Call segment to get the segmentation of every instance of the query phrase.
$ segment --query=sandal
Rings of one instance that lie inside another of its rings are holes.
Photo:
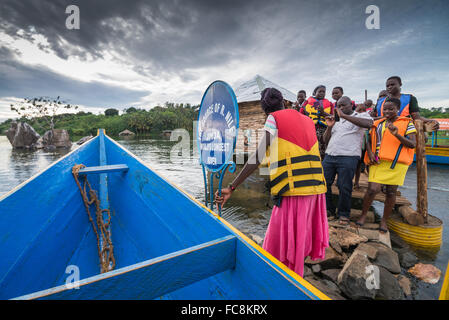
[[[348,218],[344,217],[340,217],[339,220],[339,224],[345,226],[349,225],[350,224],[350,220]]]
[[[359,227],[361,227],[365,224],[363,223],[361,223],[357,221],[357,222],[354,223]]]
[[[388,229],[385,229],[381,227],[378,228],[378,229],[380,233],[384,234],[388,232]]]

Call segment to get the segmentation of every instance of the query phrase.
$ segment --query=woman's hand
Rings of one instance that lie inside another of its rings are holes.
[[[326,125],[329,127],[333,127],[335,125],[335,121],[336,122],[334,117],[333,116],[329,116],[325,118]]]
[[[372,165],[379,164],[379,160],[378,159],[374,154],[372,151],[368,150],[367,149],[369,161],[368,165]]]
[[[387,127],[392,135],[396,136],[398,133],[398,128],[391,123],[389,123]]]
[[[216,191],[215,196],[215,203],[218,205],[216,206],[221,205],[221,209],[223,206],[231,196],[232,192],[233,191],[229,188],[226,188],[221,190],[221,196],[219,196],[219,194],[218,190]]]

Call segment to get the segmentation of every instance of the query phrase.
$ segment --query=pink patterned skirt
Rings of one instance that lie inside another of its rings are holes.
[[[304,270],[304,261],[307,256],[314,260],[319,259],[323,259],[325,255],[325,248],[329,246],[329,239],[326,207],[325,194],[317,194],[319,195],[297,196],[288,196],[282,197],[281,207],[274,206],[263,244],[263,248],[292,270],[302,277]]]

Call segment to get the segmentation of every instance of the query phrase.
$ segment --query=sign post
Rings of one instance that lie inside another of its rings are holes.
[[[211,210],[213,210],[213,181],[214,177],[219,180],[218,189],[220,196],[223,178],[227,170],[232,173],[236,170],[236,165],[232,160],[237,138],[239,123],[239,119],[238,106],[235,94],[231,87],[227,83],[218,80],[209,85],[203,96],[199,112],[197,132],[200,161],[203,171],[203,175],[205,186],[205,199],[206,207],[210,203]],[[210,177],[209,188],[207,177],[208,173]],[[219,214],[221,217],[221,208],[219,207]],[[208,199],[208,189],[209,191],[209,202]]]

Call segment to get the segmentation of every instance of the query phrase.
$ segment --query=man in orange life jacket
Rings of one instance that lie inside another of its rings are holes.
[[[365,129],[342,118],[336,122],[334,117],[326,117],[327,128],[324,135],[324,140],[327,146],[323,163],[323,168],[327,186],[326,200],[327,212],[328,216],[334,216],[336,208],[332,200],[332,185],[338,173],[337,185],[339,190],[338,213],[340,224],[347,225],[349,222],[349,218],[351,206],[351,200],[353,183],[352,182],[358,164],[360,160],[363,140],[364,139]],[[365,120],[371,121],[371,117],[365,112],[359,113],[352,110],[352,102],[350,98],[343,96],[337,102],[337,108],[341,113]]]
[[[439,129],[439,124],[437,121],[425,118],[420,115],[418,103],[416,97],[410,94],[401,94],[402,79],[398,76],[392,76],[387,79],[386,84],[386,90],[388,94],[388,97],[399,99],[401,101],[401,105],[397,116],[410,117],[414,120],[420,119],[425,123],[432,123],[432,130],[435,131]],[[385,96],[377,101],[376,109],[377,117],[383,117],[383,107],[387,98]]]

